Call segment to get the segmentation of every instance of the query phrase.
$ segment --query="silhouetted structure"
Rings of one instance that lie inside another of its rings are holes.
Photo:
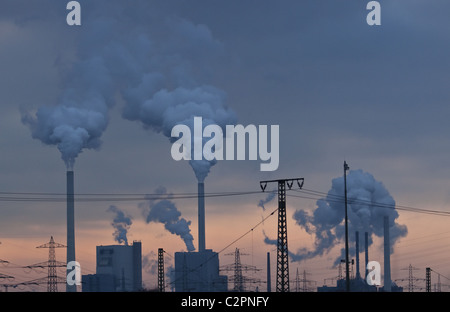
[[[219,262],[218,253],[214,252],[207,248],[204,252],[175,252],[175,291],[180,292],[220,292],[227,291],[227,276],[223,276],[219,274]]]
[[[76,260],[75,257],[75,246],[74,211],[74,171],[67,171],[66,174],[67,184],[66,182],[67,192],[67,252],[67,257],[66,261],[69,263]],[[71,285],[68,283],[66,283],[66,292],[76,292],[77,288],[75,284]],[[69,273],[69,271],[66,272]]]
[[[165,287],[164,268],[164,252],[163,248],[159,248],[158,251],[158,288],[160,292],[164,292],[165,291]]]
[[[97,257],[96,274],[86,275],[82,275],[82,292],[119,292],[138,291],[142,290],[142,247],[140,242],[134,241],[132,245],[116,245],[96,246]]]
[[[304,178],[296,178],[294,179],[285,179],[265,181],[260,182],[261,189],[264,191],[268,183],[275,182],[278,184],[278,224],[277,247],[277,271],[276,292],[289,292],[289,267],[288,252],[287,229],[286,206],[286,184],[290,190],[291,189],[295,180],[301,190],[304,182]]]
[[[267,292],[271,292],[271,278],[270,261],[270,252],[267,252]]]
[[[355,231],[355,251],[358,256],[356,258],[356,277],[349,276],[349,290],[347,287],[347,278],[342,276],[342,270],[339,264],[339,273],[336,282],[336,286],[330,286],[324,285],[317,288],[317,292],[344,292],[348,291],[353,292],[371,292],[384,291],[384,287],[378,288],[374,285],[369,285],[365,278],[361,277],[359,273],[359,233]],[[403,288],[398,286],[389,279],[389,285],[388,289],[392,292],[403,292]],[[366,231],[365,236],[365,253],[366,271],[367,273],[368,253],[368,234]],[[389,243],[386,249],[386,239],[385,242],[385,260],[386,258],[386,250],[389,258],[390,254]],[[388,268],[390,274],[390,266],[388,262],[389,270]],[[386,233],[386,226],[385,227],[385,235]],[[352,263],[353,260],[348,262]],[[346,262],[343,259],[342,262]],[[332,278],[333,280],[336,278]],[[385,281],[386,284],[386,278]]]
[[[58,291],[57,287],[58,279],[56,268],[58,267],[66,267],[66,263],[58,262],[56,260],[55,248],[65,248],[66,246],[62,244],[56,243],[54,241],[53,236],[51,236],[49,243],[44,244],[36,247],[37,248],[49,248],[49,257],[47,263],[40,264],[36,264],[28,267],[47,266],[48,268],[48,275],[47,292],[56,292]]]
[[[383,289],[386,293],[391,291],[391,277],[390,256],[390,243],[389,222],[389,217],[385,215],[383,220],[384,222],[384,285]]]
[[[221,271],[230,271],[234,274],[228,278],[228,281],[233,283],[233,287],[231,291],[237,292],[241,292],[248,291],[248,289],[246,286],[247,283],[258,283],[259,280],[244,275],[244,272],[254,271],[252,272],[260,271],[255,266],[243,264],[241,261],[241,255],[248,255],[240,252],[239,248],[235,248],[235,252],[227,254],[234,256],[234,263],[232,264],[226,265],[220,268]]]

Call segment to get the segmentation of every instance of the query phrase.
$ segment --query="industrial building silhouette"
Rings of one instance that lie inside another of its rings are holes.
[[[138,291],[142,290],[142,247],[141,242],[134,241],[132,245],[118,245],[96,246],[96,274],[82,275],[82,292],[114,292],[119,291],[123,292],[132,291]]]

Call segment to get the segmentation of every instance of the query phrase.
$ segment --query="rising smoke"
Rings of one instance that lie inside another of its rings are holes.
[[[174,203],[170,200],[172,196],[168,194],[164,187],[160,187],[154,192],[158,195],[158,199],[153,199],[150,195],[148,201],[139,204],[139,208],[141,209],[147,223],[154,222],[164,224],[166,230],[173,234],[178,235],[184,242],[188,251],[194,251],[193,238],[189,227],[192,222],[180,217],[181,215]]]
[[[45,144],[57,146],[68,169],[73,169],[76,158],[86,149],[99,149],[102,143],[101,137],[108,125],[108,113],[117,101],[125,101],[122,116],[128,120],[140,122],[146,128],[161,133],[169,138],[173,126],[177,124],[193,124],[193,116],[203,117],[204,126],[213,123],[223,126],[236,123],[235,115],[225,104],[225,93],[218,88],[197,82],[210,74],[208,65],[221,55],[223,48],[221,43],[214,38],[208,27],[175,17],[168,18],[166,14],[157,13],[162,6],[155,2],[140,0],[133,1],[133,6],[139,6],[140,10],[129,10],[129,4],[124,1],[106,1],[99,0],[84,4],[83,24],[88,26],[77,29],[76,36],[70,38],[76,42],[76,53],[61,51],[62,56],[55,63],[61,82],[57,103],[49,103],[38,108],[35,112],[31,109],[22,111],[22,122],[30,128],[33,138],[39,140]],[[203,181],[215,161],[198,160],[190,162],[198,180]]]
[[[407,226],[395,223],[399,215],[397,210],[393,209],[395,205],[395,201],[381,182],[376,181],[372,174],[359,170],[348,172],[347,181],[348,215],[348,224],[349,240],[354,236],[355,231],[368,232],[369,236],[369,247],[373,242],[373,236],[383,237],[383,216],[389,216],[390,224],[390,239],[391,253],[396,242],[402,237],[407,236]],[[345,205],[342,199],[344,192],[344,177],[332,179],[332,187],[326,197],[317,201],[317,207],[312,215],[302,210],[297,210],[294,214],[295,221],[310,234],[315,234],[315,250],[300,250],[293,259],[299,261],[327,253],[333,247],[338,243],[343,241],[345,237],[345,225],[343,225]],[[342,247],[340,256],[336,259],[335,264],[345,257],[345,249]],[[354,254],[354,249],[350,248],[350,255]]]
[[[101,137],[108,124],[108,112],[114,104],[114,78],[111,72],[111,61],[105,53],[112,44],[112,29],[101,27],[101,30],[79,31],[79,43],[76,50],[76,56],[68,66],[67,61],[55,61],[60,78],[60,88],[57,103],[42,106],[34,113],[29,110],[22,109],[21,116],[22,123],[29,127],[33,138],[39,140],[45,144],[57,146],[66,165],[67,169],[73,169],[76,158],[85,149],[99,149],[102,143]],[[101,26],[105,23],[99,20],[96,26]]]
[[[153,251],[151,251],[147,254],[143,255],[142,260],[142,267],[144,271],[152,275],[156,275],[157,274],[158,264],[158,259],[157,261],[158,255]]]
[[[127,233],[132,223],[131,217],[127,215],[121,210],[117,207],[113,205],[111,205],[107,210],[108,212],[112,212],[116,214],[111,224],[115,230],[113,234],[115,240],[120,244],[125,243],[123,244],[128,245]]]
[[[66,165],[67,169],[73,169],[76,157],[85,149],[98,149],[101,145],[101,136],[108,124],[108,111],[111,105],[108,101],[105,89],[109,89],[109,81],[105,81],[105,85],[99,85],[98,80],[108,80],[108,78],[103,76],[105,68],[103,63],[99,60],[92,59],[78,64],[79,71],[83,71],[83,68],[90,68],[91,74],[85,73],[86,80],[76,86],[76,83],[72,83],[70,88],[64,91],[61,97],[59,106],[44,106],[38,109],[34,117],[30,112],[22,111],[22,122],[28,126],[32,133],[32,137],[39,140],[48,145],[56,145],[60,152],[62,158]],[[74,76],[73,80],[78,80]]]
[[[132,103],[125,108],[124,113],[124,117],[131,120],[139,120],[146,127],[164,135],[173,141],[171,137],[171,132],[173,127],[178,124],[183,124],[189,126],[193,135],[194,117],[199,116],[203,117],[203,126],[210,124],[216,124],[220,126],[224,129],[227,124],[234,124],[236,121],[235,114],[225,106],[224,102],[225,96],[224,92],[212,86],[201,86],[189,89],[184,87],[179,87],[171,91],[164,89],[159,90],[148,98],[144,96],[139,97],[143,90],[151,89],[150,82],[143,81],[141,85],[128,91],[126,96],[128,103]],[[190,164],[194,171],[199,182],[203,182],[208,174],[211,167],[216,164],[216,160],[210,161],[203,159],[201,160],[191,160]],[[194,142],[193,137],[190,142]],[[193,143],[191,147],[193,151]]]
[[[257,206],[260,207],[265,211],[265,205],[270,202],[276,197],[277,193],[277,191],[273,190],[275,191],[268,192],[268,194],[265,199],[261,199],[258,203]]]
[[[152,275],[152,278],[156,280],[158,277],[158,256],[156,252],[150,251],[149,253],[142,256],[142,270],[148,274]],[[164,265],[165,277],[167,281],[175,281],[175,267],[169,261],[168,257],[164,257]],[[172,289],[174,287],[174,283],[168,283]]]
[[[368,232],[369,236],[369,246],[372,245],[374,236],[383,237],[383,216],[389,216],[390,228],[390,239],[391,253],[396,242],[402,237],[407,236],[407,227],[396,222],[399,215],[397,210],[393,209],[396,203],[382,183],[378,181],[369,173],[358,170],[351,170],[347,176],[347,182],[349,241],[353,242],[355,230],[361,233]],[[318,199],[316,203],[317,207],[312,214],[304,210],[296,210],[293,217],[298,225],[304,229],[307,233],[315,236],[314,249],[310,250],[305,248],[289,253],[291,261],[301,261],[326,254],[335,246],[342,245],[345,238],[345,231],[344,218],[345,206],[343,198],[344,194],[344,177],[339,177],[332,180],[332,186],[325,198]],[[338,264],[341,259],[345,259],[345,248],[341,248],[341,253],[335,260],[334,265]],[[265,242],[269,244],[277,243],[271,240],[266,236]],[[353,256],[355,252],[354,248],[349,248],[349,255]]]
[[[200,69],[207,69],[209,62],[213,61],[215,56],[220,54],[222,49],[221,43],[214,39],[210,30],[204,25],[197,25],[182,19],[170,19],[165,22],[168,32],[163,42],[153,41],[147,55],[152,61],[152,66],[143,67],[141,73],[136,76],[136,83],[130,86],[122,93],[126,104],[121,115],[126,119],[140,122],[144,128],[163,134],[173,143],[177,138],[171,138],[172,128],[178,124],[188,125],[193,136],[194,117],[203,117],[203,128],[210,124],[217,124],[225,131],[225,125],[237,123],[235,113],[225,104],[226,96],[225,92],[216,87],[198,82],[199,77],[203,76]],[[216,164],[216,160],[209,161],[203,160],[191,160],[190,164],[199,182],[203,182],[212,166]],[[195,139],[191,138],[192,148]]]

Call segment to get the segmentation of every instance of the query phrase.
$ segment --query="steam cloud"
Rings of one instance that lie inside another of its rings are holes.
[[[149,274],[154,275],[156,279],[157,278],[158,270],[158,254],[153,251],[151,251],[147,254],[142,256],[142,267],[145,272]],[[174,281],[175,279],[175,267],[170,263],[169,262],[167,257],[164,257],[165,272],[165,276],[167,280]],[[174,288],[173,283],[169,283],[171,288]]]
[[[149,197],[148,201],[139,204],[140,209],[141,208],[147,223],[156,222],[164,224],[166,230],[173,234],[180,236],[183,240],[188,251],[194,251],[193,238],[189,227],[192,222],[180,217],[181,215],[174,203],[170,200],[171,196],[166,190],[164,187],[160,187],[154,192],[159,195],[165,195],[166,198],[160,200],[156,200]]]
[[[397,210],[392,209],[395,205],[395,201],[381,182],[377,181],[371,174],[360,170],[349,171],[347,178],[347,185],[349,240],[352,241],[355,231],[368,232],[369,236],[369,247],[373,242],[373,235],[383,238],[383,216],[389,216],[390,228],[390,239],[391,253],[396,242],[402,237],[407,236],[407,226],[396,223],[398,216]],[[302,210],[297,210],[293,216],[297,224],[305,230],[308,234],[315,235],[314,250],[303,248],[296,253],[290,252],[290,260],[295,261],[300,261],[324,255],[337,245],[343,242],[345,238],[344,214],[345,206],[343,198],[344,194],[344,177],[339,177],[332,180],[332,186],[325,198],[321,198],[316,202],[317,207],[312,214]],[[341,259],[345,259],[345,248],[341,248],[341,256],[335,259],[334,265],[338,264]],[[277,243],[266,236],[265,242],[269,244]],[[355,252],[354,248],[349,248],[349,255],[353,256]],[[388,206],[391,208],[380,207],[379,205]]]
[[[133,120],[139,120],[145,127],[153,130],[166,136],[172,141],[171,134],[172,128],[178,124],[183,124],[188,126],[191,130],[192,136],[194,132],[194,117],[199,116],[203,117],[203,126],[210,124],[216,124],[220,126],[225,130],[225,126],[236,122],[235,114],[225,106],[224,101],[225,95],[223,91],[211,86],[201,86],[190,89],[183,87],[179,87],[171,91],[164,89],[158,90],[148,98],[144,96],[138,96],[145,90],[151,89],[151,82],[144,81],[137,88],[131,89],[127,92],[128,103],[133,103],[126,107],[123,114],[126,119]],[[190,160],[190,164],[194,171],[198,181],[202,183],[208,174],[211,167],[216,164],[216,160],[210,161],[203,159],[201,160]],[[192,137],[191,142],[195,142]],[[193,143],[191,147],[193,150]]]
[[[235,115],[225,104],[225,93],[219,89],[197,81],[208,76],[208,64],[217,60],[223,49],[222,44],[214,38],[210,30],[204,25],[197,25],[184,19],[173,17],[167,19],[166,14],[159,14],[158,7],[148,1],[136,0],[134,4],[142,9],[135,12],[128,10],[128,4],[123,1],[100,1],[91,2],[83,17],[83,23],[90,26],[77,31],[75,55],[63,55],[55,63],[61,78],[61,87],[57,101],[51,105],[43,105],[34,112],[30,110],[22,110],[22,122],[30,128],[33,138],[39,140],[45,144],[57,146],[68,169],[72,169],[79,154],[86,149],[99,149],[102,143],[101,137],[108,125],[108,112],[118,100],[125,100],[122,115],[125,119],[141,122],[145,128],[170,137],[172,127],[177,124],[193,125],[193,116],[203,117],[204,126],[213,123],[223,126],[236,123]],[[198,180],[203,181],[216,161],[199,160],[190,162]]]
[[[111,224],[115,230],[114,234],[113,235],[115,239],[119,244],[123,243],[126,245],[128,245],[127,233],[130,228],[131,224],[132,224],[131,217],[127,215],[117,207],[113,205],[112,205],[108,208],[108,210],[106,211],[115,213],[115,216],[112,223]]]
[[[150,274],[155,275],[157,274],[158,264],[157,255],[154,251],[150,251],[150,253],[143,255],[142,260],[142,267],[144,271]]]
[[[90,73],[84,73],[85,80],[76,87],[74,82],[71,88],[65,90],[60,100],[60,105],[49,107],[45,106],[38,109],[34,117],[30,112],[22,112],[22,122],[30,128],[33,138],[41,140],[45,144],[52,145],[56,145],[61,153],[61,157],[64,161],[68,169],[72,169],[74,165],[76,157],[81,153],[84,148],[91,149],[98,149],[102,143],[100,138],[108,124],[108,110],[112,104],[108,103],[106,91],[109,87],[109,79],[102,76],[105,70],[104,65],[101,61],[93,59],[77,64],[80,72],[89,69]],[[99,85],[98,81],[104,80],[105,85]],[[72,80],[76,80],[75,76]]]
[[[26,110],[22,110],[21,122],[30,128],[33,138],[39,140],[44,144],[57,146],[66,165],[67,169],[73,169],[75,160],[84,149],[99,149],[102,143],[101,137],[108,124],[108,111],[114,104],[113,96],[114,88],[114,78],[111,72],[111,64],[105,52],[112,44],[111,30],[107,31],[80,31],[80,40],[76,53],[76,59],[71,61],[69,66],[66,61],[55,61],[61,80],[61,88],[56,105],[48,105],[42,106],[34,113]]]
[[[197,82],[198,76],[202,76],[198,68],[208,68],[208,62],[211,62],[215,55],[219,55],[222,48],[220,42],[214,39],[209,29],[203,25],[195,25],[185,20],[171,19],[168,26],[169,32],[165,42],[151,42],[163,50],[163,54],[156,48],[151,49],[147,55],[151,60],[152,66],[143,69],[141,73],[136,75],[136,83],[123,92],[123,97],[126,103],[122,115],[126,119],[140,122],[144,128],[163,134],[173,143],[177,138],[171,138],[171,132],[173,127],[178,124],[187,125],[191,130],[191,135],[195,134],[193,129],[194,117],[203,117],[203,128],[209,124],[217,124],[225,131],[225,125],[237,123],[235,113],[225,105],[225,92],[213,86]],[[198,181],[203,182],[212,166],[216,164],[216,160],[209,161],[203,160],[191,160],[190,164],[194,171]],[[191,138],[192,148],[195,139]]]
[[[273,191],[269,192],[266,198],[259,201],[257,206],[262,208],[265,212],[265,207],[264,205],[270,202],[274,199],[277,194],[277,192],[276,191]]]

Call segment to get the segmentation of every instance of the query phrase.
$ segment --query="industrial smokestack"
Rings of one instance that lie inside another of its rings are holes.
[[[271,280],[270,263],[270,252],[267,252],[267,292],[271,292]]]
[[[356,262],[356,279],[360,279],[360,273],[359,256],[359,233],[357,230],[355,233],[355,244]]]
[[[199,239],[198,237],[199,244],[198,246],[199,252],[205,251],[205,210],[204,189],[204,183],[199,181],[198,186],[198,233]]]
[[[368,258],[369,260],[368,251],[368,244],[369,246],[368,239],[368,232],[365,232],[365,277],[367,277],[368,273],[368,269],[367,267],[369,262]]]
[[[339,242],[343,241],[345,238],[343,203],[334,199],[343,196],[342,191],[345,187],[345,178],[341,176],[332,180],[332,187],[325,197],[319,199],[316,203],[317,207],[312,214],[308,211],[299,209],[293,215],[296,222],[299,225],[309,234],[315,236],[314,249],[310,250],[303,248],[296,253],[290,253],[290,259],[293,261],[300,261],[313,258],[317,256],[322,256],[330,251]],[[357,230],[363,229],[369,233],[369,243],[372,244],[374,236],[383,238],[382,217],[380,219],[380,203],[386,206],[395,207],[395,201],[383,184],[382,182],[378,181],[369,173],[359,170],[353,170],[348,173],[347,178],[347,185],[349,186],[348,199],[348,210],[349,214],[348,233],[353,233]],[[382,215],[388,215],[392,229],[390,235],[391,246],[393,247],[398,240],[407,234],[407,227],[396,222],[399,215],[397,209],[385,209]],[[341,253],[335,260],[334,265],[338,265],[341,259],[345,258],[345,248],[341,248]]]
[[[390,292],[391,290],[391,277],[390,258],[390,247],[389,226],[389,218],[388,216],[384,216],[384,291],[386,292]]]
[[[72,262],[70,261],[75,261],[75,241],[74,218],[74,171],[67,171],[67,193],[66,191],[67,197],[67,263]],[[77,292],[76,284],[70,285],[66,282],[66,292]]]

